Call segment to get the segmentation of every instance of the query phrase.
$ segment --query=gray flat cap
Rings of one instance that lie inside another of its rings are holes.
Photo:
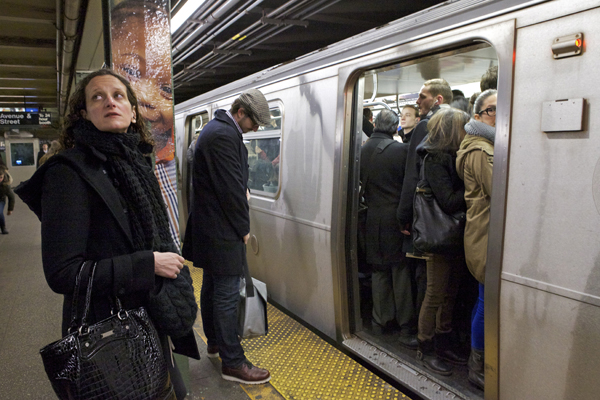
[[[271,119],[269,108],[267,101],[265,97],[259,90],[255,89],[250,89],[240,94],[239,99],[240,103],[251,112],[254,117],[259,125],[264,126],[269,124]]]

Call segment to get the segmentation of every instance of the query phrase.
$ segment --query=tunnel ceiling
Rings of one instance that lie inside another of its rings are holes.
[[[173,65],[175,102],[179,103],[264,69],[286,62],[344,39],[387,23],[442,2],[438,1],[411,1],[389,0],[370,1],[360,0],[302,0],[280,1],[270,0],[260,1],[209,1],[215,5],[204,12],[200,10],[173,35]],[[172,1],[175,13],[184,3]],[[231,9],[224,11],[231,3],[236,3]],[[220,17],[214,22],[211,14]]]

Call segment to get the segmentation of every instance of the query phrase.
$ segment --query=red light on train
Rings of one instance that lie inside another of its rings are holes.
[[[581,47],[582,43],[582,40],[581,39],[577,39],[575,42],[575,46],[577,47]]]

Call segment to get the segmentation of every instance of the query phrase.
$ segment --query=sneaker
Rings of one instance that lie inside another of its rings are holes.
[[[245,362],[238,368],[233,368],[222,366],[222,378],[226,380],[247,384],[262,384],[268,382],[271,376],[268,370],[256,367],[249,362]]]
[[[219,349],[218,345],[211,345],[207,346],[207,357],[210,358],[218,358],[219,356]]]

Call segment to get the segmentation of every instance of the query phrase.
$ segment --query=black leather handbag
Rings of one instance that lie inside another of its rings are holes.
[[[92,285],[96,264],[91,262],[84,262],[77,276],[73,300],[72,317],[68,335],[61,339],[42,348],[40,352],[47,375],[59,399],[70,400],[149,400],[174,398],[173,390],[157,332],[143,306],[133,310],[124,310],[117,297],[115,311],[111,317],[92,325],[87,324],[91,298]],[[77,312],[80,285],[87,274],[88,278],[84,309],[80,324],[78,323]]]
[[[421,166],[420,176],[420,180],[417,186],[414,200],[413,225],[413,247],[420,252],[447,255],[457,255],[464,252],[464,232],[466,220],[466,216],[465,212],[461,211],[451,215],[447,214],[442,210],[433,193],[429,184],[425,178],[425,158]]]

